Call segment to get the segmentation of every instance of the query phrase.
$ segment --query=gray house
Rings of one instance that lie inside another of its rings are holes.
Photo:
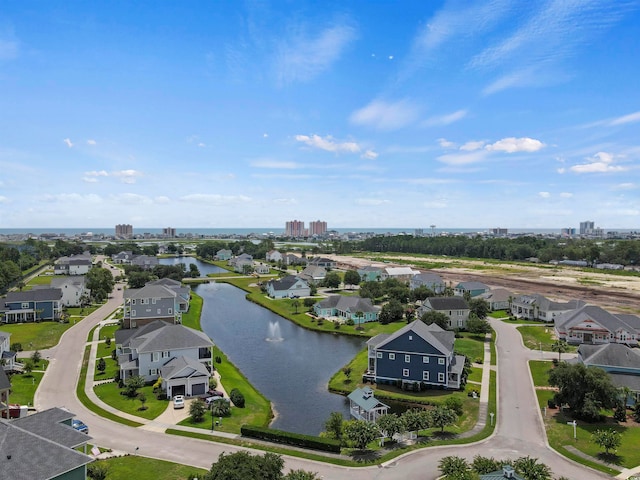
[[[445,289],[445,283],[439,275],[433,273],[427,272],[422,272],[413,276],[410,280],[410,289],[413,290],[419,287],[423,286],[431,290],[436,294],[442,294]]]
[[[0,479],[57,480],[86,480],[86,465],[95,460],[77,449],[86,449],[86,444],[92,437],[78,431],[71,426],[74,415],[68,411],[60,408],[53,408],[22,418],[18,418],[8,422],[0,421],[0,456],[1,460]]]
[[[0,359],[2,362],[3,367],[2,370],[11,371],[14,369],[14,365],[16,358],[17,353],[10,350],[10,338],[11,334],[7,332],[0,331]]]
[[[162,386],[170,397],[180,394],[190,396],[203,394],[207,391],[210,374],[213,342],[202,332],[181,325],[171,324],[161,321],[155,321],[137,329],[119,330],[115,333],[116,349],[120,371],[120,377],[124,380],[133,376],[142,376],[148,383],[162,377]]]
[[[392,334],[379,334],[367,341],[368,353],[368,369],[362,380],[396,385],[402,388],[420,389],[429,388],[460,389],[465,357],[454,353],[455,332],[443,330],[435,324],[427,325],[418,319]]]
[[[87,252],[82,254],[69,256],[70,257],[62,257],[57,260],[54,265],[54,275],[85,275],[92,267],[92,259],[90,253]]]
[[[513,300],[513,297],[510,291],[502,288],[495,288],[497,289],[492,289],[488,292],[482,294],[477,297],[486,301],[489,305],[490,311],[509,310],[510,304]]]
[[[566,313],[556,318],[555,323],[555,332],[558,338],[572,344],[594,344],[619,343],[637,347],[640,334],[640,317],[628,314],[612,314],[598,306],[586,305],[581,308]]]
[[[134,255],[130,261],[131,265],[137,266],[144,270],[151,270],[160,263],[156,256],[142,255]]]
[[[123,324],[123,328],[134,328],[145,325],[156,320],[161,320],[171,323],[181,323],[182,315],[188,308],[188,302],[185,306],[185,297],[176,289],[163,284],[156,284],[150,283],[139,289],[127,289],[124,293]]]
[[[86,277],[82,275],[66,277],[55,277],[51,279],[51,288],[59,288],[62,292],[61,305],[68,307],[77,307],[89,303],[90,291],[86,286]]]
[[[325,279],[327,272],[325,268],[320,266],[309,265],[297,276],[302,279],[309,283],[318,283]]]
[[[379,315],[381,308],[373,305],[370,299],[356,296],[332,295],[313,305],[315,315],[324,318],[337,317],[340,321],[352,320],[356,324],[374,321],[378,320]]]
[[[418,310],[419,317],[430,311],[435,311],[445,314],[449,319],[449,328],[453,329],[457,328],[465,330],[470,313],[470,309],[464,298],[457,296],[452,297],[429,297],[425,299],[422,305]]]
[[[306,281],[294,275],[290,275],[276,280],[271,280],[267,283],[266,290],[268,295],[273,298],[293,298],[309,296],[310,294],[310,287]]]
[[[577,300],[573,300],[566,302],[558,302],[550,300],[539,294],[531,294],[529,295],[521,295],[517,296],[511,300],[511,314],[517,318],[533,320],[539,320],[548,322],[552,322],[558,317],[568,312],[573,311],[585,305],[583,301]]]

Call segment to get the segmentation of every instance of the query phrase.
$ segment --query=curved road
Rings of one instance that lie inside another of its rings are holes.
[[[527,360],[540,358],[539,352],[526,349],[522,343],[520,335],[513,326],[493,319],[492,324],[497,333],[498,377],[498,404],[497,427],[493,436],[479,443],[468,445],[435,447],[410,452],[382,466],[350,468],[285,456],[286,468],[316,471],[325,479],[367,480],[371,479],[398,480],[415,479],[436,479],[439,475],[437,466],[439,459],[447,455],[456,455],[470,459],[477,454],[499,458],[515,458],[528,455],[537,458],[551,468],[555,477],[562,476],[584,480],[612,478],[604,474],[581,466],[559,455],[548,447],[537,400],[527,365]],[[126,452],[209,469],[220,453],[237,451],[242,449],[229,445],[154,432],[143,428],[133,428],[101,418],[82,405],[75,395],[75,391],[87,338],[89,331],[122,303],[122,290],[114,290],[113,297],[102,307],[66,332],[58,345],[49,354],[51,362],[36,394],[34,403],[38,410],[54,407],[65,407],[83,419],[90,427],[91,435],[98,445]]]

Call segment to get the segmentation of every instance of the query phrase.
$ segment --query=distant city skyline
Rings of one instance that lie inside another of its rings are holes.
[[[640,229],[640,97],[638,93],[640,0],[528,1],[524,0],[397,2],[346,1],[310,2],[240,2],[230,1],[44,2],[37,5],[11,0],[3,3],[0,32],[0,228],[102,228],[118,224],[172,226],[176,228],[275,228],[294,218],[324,219],[330,228],[459,228],[577,228],[588,218],[604,229]]]

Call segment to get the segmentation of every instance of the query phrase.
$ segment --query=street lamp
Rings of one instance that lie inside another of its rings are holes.
[[[576,428],[577,424],[576,420],[571,421],[573,422],[567,422],[568,425],[572,425],[573,426],[574,436],[574,440],[577,439],[577,432]]]

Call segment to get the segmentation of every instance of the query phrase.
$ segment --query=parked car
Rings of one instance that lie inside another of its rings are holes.
[[[205,400],[206,405],[209,407],[212,405],[215,400],[217,400],[221,399],[229,403],[230,400],[229,399],[222,396],[209,396],[211,397],[207,397]]]
[[[223,392],[213,389],[209,389],[208,391],[208,395],[211,396],[223,397],[224,396]]]
[[[173,398],[173,403],[174,409],[179,409],[184,408],[185,404],[185,400],[183,395],[175,395]]]
[[[89,430],[87,425],[85,423],[78,419],[73,419],[72,422],[72,427],[78,431],[82,433],[88,434]]]

